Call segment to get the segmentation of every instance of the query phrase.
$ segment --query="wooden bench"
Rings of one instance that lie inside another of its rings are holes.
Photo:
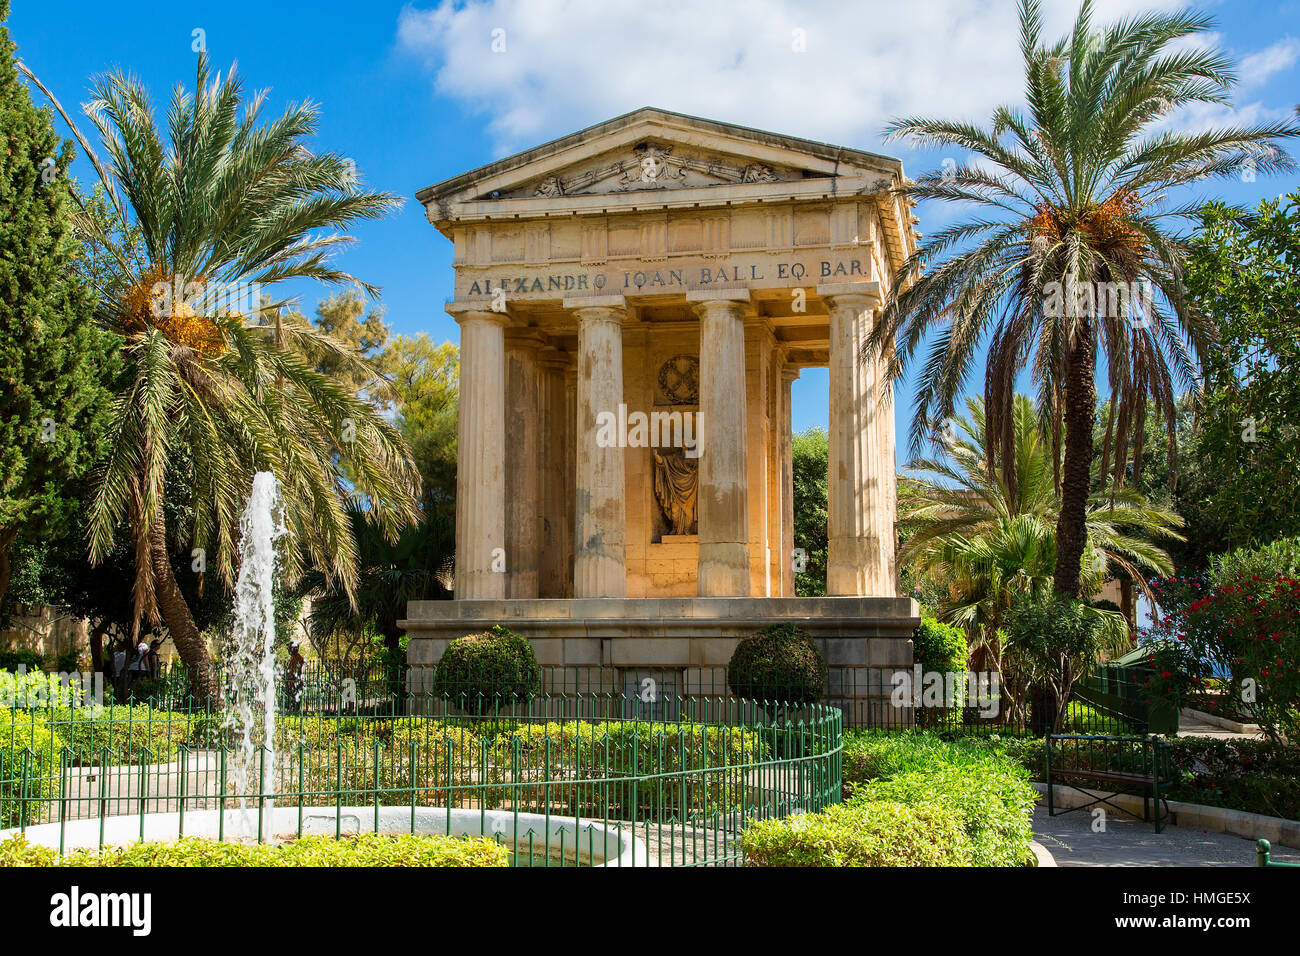
[[[1111,798],[1124,787],[1137,789],[1143,797],[1143,821],[1152,821],[1151,806],[1154,806],[1154,832],[1161,833],[1170,816],[1167,798],[1160,792],[1174,783],[1169,744],[1159,738],[1145,736],[1047,735],[1045,751],[1045,774],[1049,817],[1104,804],[1119,812],[1136,814],[1114,803]],[[1059,812],[1055,806],[1054,785],[1057,781],[1090,797],[1092,801]],[[1090,784],[1113,785],[1110,793],[1095,793],[1081,785],[1084,781]]]

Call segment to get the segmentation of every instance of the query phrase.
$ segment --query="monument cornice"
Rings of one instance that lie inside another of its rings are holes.
[[[745,201],[772,203],[782,202],[892,200],[888,187],[873,177],[843,177],[835,179],[812,179],[802,182],[785,182],[686,187],[678,190],[580,194],[558,197],[508,198],[493,200],[467,200],[426,207],[429,222],[440,228],[471,223],[656,212],[677,209],[726,208]]]
[[[743,155],[755,162],[785,164],[797,160],[826,175],[836,176],[842,168],[856,166],[901,180],[904,170],[899,159],[869,152],[650,107],[645,107],[480,167],[419,190],[415,198],[425,205],[462,201],[467,193],[487,193],[516,181],[542,177],[591,155],[593,142],[603,151],[634,145],[646,138],[659,138],[675,143]]]

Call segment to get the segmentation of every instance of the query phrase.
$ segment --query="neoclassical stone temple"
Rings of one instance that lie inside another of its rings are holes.
[[[889,192],[904,176],[899,160],[646,107],[419,191],[429,222],[454,243],[455,297],[446,306],[461,328],[455,601],[415,602],[408,607],[411,664],[433,664],[450,638],[501,622],[530,637],[543,664],[674,671],[689,691],[696,669],[726,665],[737,639],[770,622],[793,619],[813,633],[833,665],[909,666],[916,604],[895,594],[895,447],[891,385],[878,364],[859,357],[894,271],[917,243],[911,209]],[[803,368],[829,366],[829,597],[795,598],[790,385]]]

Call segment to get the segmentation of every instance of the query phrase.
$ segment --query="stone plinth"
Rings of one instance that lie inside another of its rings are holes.
[[[417,668],[436,664],[449,640],[501,624],[530,639],[541,665],[656,669],[726,667],[738,641],[771,623],[794,622],[810,633],[832,667],[909,667],[912,662],[910,637],[919,620],[918,605],[910,598],[697,598],[424,601],[408,603],[408,618],[398,623],[409,633],[408,663]]]

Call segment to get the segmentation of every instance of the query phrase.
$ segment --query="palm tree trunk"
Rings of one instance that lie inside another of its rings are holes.
[[[160,519],[156,524],[151,535],[150,550],[153,568],[155,599],[159,611],[187,671],[188,680],[193,693],[200,705],[215,706],[218,702],[217,686],[207,647],[174,576],[165,544],[165,530]]]
[[[1091,323],[1083,318],[1068,360],[1065,401],[1065,450],[1061,489],[1061,506],[1057,527],[1057,559],[1054,578],[1055,589],[1060,595],[1079,598],[1081,561],[1086,543],[1086,506],[1090,491],[1093,450],[1093,431],[1096,407],[1095,363],[1096,343]]]

